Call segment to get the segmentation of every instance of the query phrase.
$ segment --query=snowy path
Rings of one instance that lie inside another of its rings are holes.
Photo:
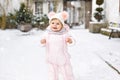
[[[34,30],[33,33],[34,34],[23,36],[22,33],[16,30],[10,30],[12,31],[7,30],[5,31],[0,31],[0,75],[0,80],[48,80],[47,77],[47,65],[45,62],[45,51],[44,47],[41,47],[39,43],[40,37],[43,32]],[[108,50],[111,52],[120,52],[120,50],[118,50],[120,46],[120,39],[114,39],[108,40],[108,37],[98,34],[93,34],[88,32],[87,30],[82,29],[80,30],[71,30],[72,34],[73,33],[76,40],[76,44],[72,46],[69,47],[69,51],[71,55],[71,60],[73,68],[74,73],[76,80],[120,80],[120,76],[116,71],[111,68],[95,54],[100,54],[104,55]],[[116,49],[115,47],[116,45]]]

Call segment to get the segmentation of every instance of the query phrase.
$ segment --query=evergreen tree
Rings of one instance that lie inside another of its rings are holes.
[[[16,20],[18,24],[25,23],[31,23],[32,17],[32,11],[31,11],[28,9],[27,8],[24,3],[21,3],[20,8],[17,12],[16,10]]]

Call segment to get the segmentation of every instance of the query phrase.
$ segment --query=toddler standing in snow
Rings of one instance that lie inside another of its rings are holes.
[[[72,37],[68,34],[68,30],[69,28],[64,22],[68,17],[68,13],[64,11],[60,13],[58,13],[50,12],[48,16],[49,18],[49,25],[47,29],[48,29],[44,36],[43,36],[41,40],[41,44],[44,44],[46,46],[47,58],[47,62],[49,67],[48,71],[49,69],[49,80],[59,80],[58,78],[59,72],[63,74],[62,75],[64,79],[65,80],[74,80],[72,69],[70,61],[70,56],[67,50],[67,44],[72,44],[73,42],[73,41]]]

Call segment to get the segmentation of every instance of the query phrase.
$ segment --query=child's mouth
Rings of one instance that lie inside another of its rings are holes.
[[[57,29],[55,26],[53,29]]]

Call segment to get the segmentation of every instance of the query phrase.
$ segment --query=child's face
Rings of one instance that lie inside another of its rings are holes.
[[[52,21],[51,19],[50,26],[50,27],[52,31],[57,32],[61,30],[63,26],[61,22],[57,19],[53,19]]]

